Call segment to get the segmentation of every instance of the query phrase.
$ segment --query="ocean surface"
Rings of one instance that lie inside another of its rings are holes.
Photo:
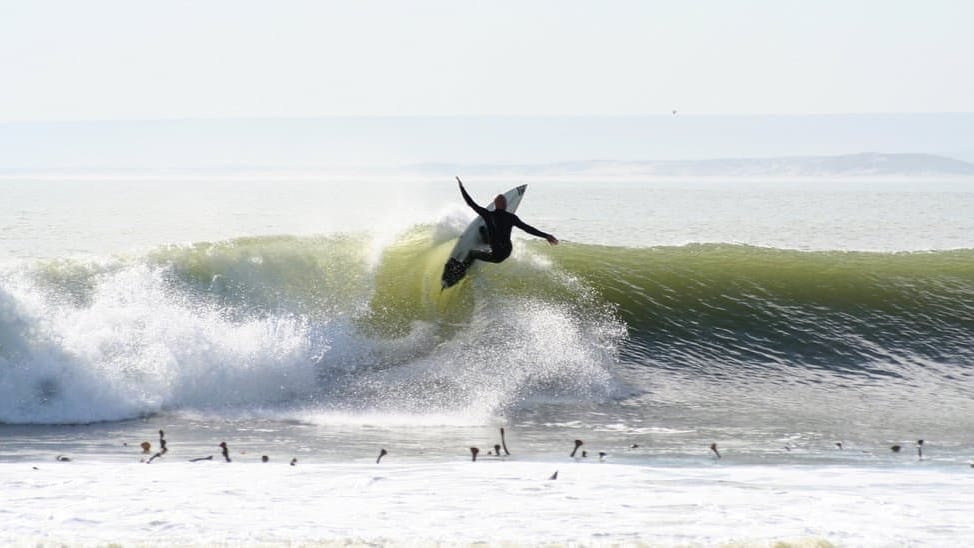
[[[969,545],[974,533],[974,181],[742,180],[562,181],[509,178],[464,181],[474,198],[486,204],[495,193],[528,182],[518,215],[526,222],[560,237],[558,247],[516,231],[513,257],[501,265],[478,264],[459,286],[442,292],[438,277],[456,238],[473,216],[451,180],[341,179],[258,172],[244,174],[166,174],[4,175],[0,182],[0,544],[424,544],[521,543],[689,545]],[[156,458],[163,429],[168,451]]]

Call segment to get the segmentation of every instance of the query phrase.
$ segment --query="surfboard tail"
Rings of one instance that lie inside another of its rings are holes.
[[[441,279],[442,290],[456,285],[465,276],[468,269],[468,265],[451,257],[444,266],[444,270]]]

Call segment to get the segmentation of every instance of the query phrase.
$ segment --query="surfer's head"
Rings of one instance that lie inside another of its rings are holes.
[[[495,197],[494,201],[494,205],[496,210],[506,210],[507,205],[507,201],[505,195],[500,194]]]

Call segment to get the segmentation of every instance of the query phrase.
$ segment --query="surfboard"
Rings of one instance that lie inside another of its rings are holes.
[[[464,230],[459,237],[444,268],[441,280],[441,285],[443,289],[451,287],[463,279],[468,269],[462,263],[472,249],[489,249],[484,235],[486,231],[486,225],[483,219],[478,215]],[[507,201],[507,210],[514,214],[526,190],[527,185],[521,185],[503,193]],[[494,210],[493,200],[485,209]]]

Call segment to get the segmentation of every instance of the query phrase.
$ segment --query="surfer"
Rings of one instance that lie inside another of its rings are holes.
[[[523,222],[514,214],[507,211],[507,201],[504,195],[500,194],[495,197],[494,202],[495,209],[491,211],[478,205],[467,193],[459,177],[457,177],[460,190],[465,202],[484,220],[486,227],[485,239],[491,251],[472,249],[463,263],[467,267],[475,260],[496,263],[501,263],[509,257],[512,250],[511,231],[514,226],[532,235],[546,239],[550,245],[557,245],[560,241],[554,236],[539,230]]]

